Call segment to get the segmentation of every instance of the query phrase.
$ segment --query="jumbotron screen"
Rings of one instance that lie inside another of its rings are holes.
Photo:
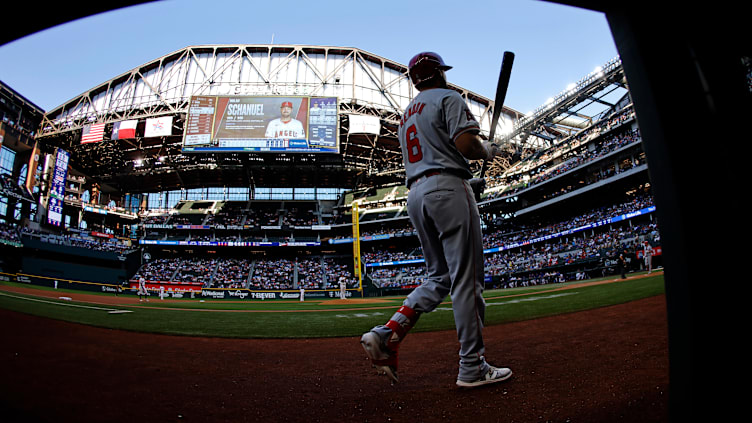
[[[339,153],[338,126],[338,103],[336,97],[280,96],[192,96],[185,125],[182,148],[183,152],[247,152],[251,153],[268,152]]]

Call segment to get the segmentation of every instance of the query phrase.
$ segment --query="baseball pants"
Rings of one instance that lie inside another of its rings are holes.
[[[456,176],[445,174],[440,174],[414,182],[408,194],[408,214],[415,228],[421,244],[427,270],[426,281],[408,295],[403,304],[421,313],[431,312],[450,294],[460,349],[459,353],[460,361],[458,378],[462,380],[475,380],[489,369],[484,357],[485,350],[482,333],[486,305],[482,295],[484,284],[484,263],[482,249],[482,237],[479,215],[473,192],[468,182]]]

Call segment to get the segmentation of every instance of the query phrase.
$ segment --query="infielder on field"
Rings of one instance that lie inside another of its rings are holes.
[[[340,299],[345,300],[346,298],[346,281],[342,276],[339,281],[340,293],[339,291]]]
[[[645,269],[648,270],[648,274],[652,273],[652,259],[654,252],[653,248],[650,243],[646,240],[643,245],[644,245],[644,254],[643,252],[644,259]]]
[[[285,101],[281,103],[280,112],[281,117],[270,121],[267,127],[265,134],[266,138],[293,139],[305,139],[305,132],[303,124],[298,120],[292,117],[293,105],[291,101]]]
[[[491,159],[499,153],[498,147],[481,139],[479,125],[458,93],[448,88],[445,71],[451,69],[437,53],[425,52],[412,57],[409,64],[409,74],[413,83],[420,92],[407,107],[400,122],[399,134],[409,191],[407,208],[410,219],[416,230],[421,244],[427,270],[426,281],[408,295],[402,305],[386,324],[377,326],[362,336],[361,343],[375,367],[396,382],[398,365],[398,346],[423,312],[432,312],[450,293],[459,343],[459,369],[456,384],[461,387],[471,387],[508,380],[512,374],[510,369],[491,366],[485,360],[482,334],[485,306],[482,294],[484,287],[484,264],[479,212],[469,180],[472,176],[467,160]]]
[[[145,285],[146,279],[142,276],[139,277],[138,285],[138,289],[139,301],[143,301],[144,297],[148,303],[148,297],[149,293],[148,292]]]

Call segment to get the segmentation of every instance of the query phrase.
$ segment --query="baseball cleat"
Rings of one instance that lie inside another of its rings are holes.
[[[508,368],[497,368],[490,365],[488,372],[478,379],[473,381],[463,381],[459,379],[456,382],[457,386],[470,388],[473,387],[500,382],[509,379],[512,375],[512,371]]]
[[[384,347],[379,336],[373,332],[366,332],[361,338],[361,344],[372,364],[379,374],[384,374],[394,383],[398,382],[397,367],[397,351],[391,351]]]

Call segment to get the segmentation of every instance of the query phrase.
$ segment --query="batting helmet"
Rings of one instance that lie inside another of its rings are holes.
[[[416,86],[436,76],[439,70],[448,70],[453,67],[446,65],[441,57],[437,53],[431,52],[422,52],[415,55],[410,61],[408,66],[408,70],[411,81]]]

